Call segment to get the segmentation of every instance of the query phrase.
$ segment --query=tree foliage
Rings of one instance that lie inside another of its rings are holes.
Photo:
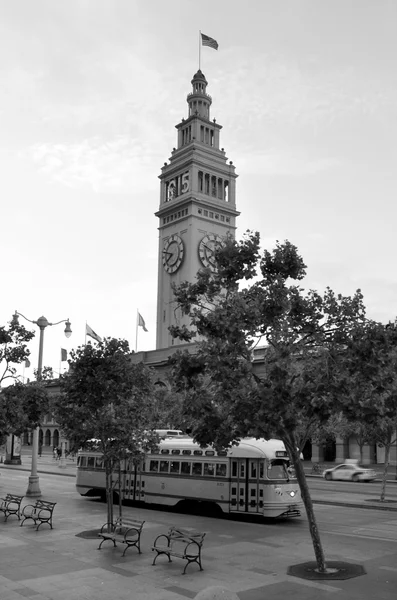
[[[107,337],[97,345],[88,344],[71,352],[69,373],[60,379],[61,394],[54,403],[54,411],[55,417],[64,433],[71,441],[75,449],[85,445],[89,440],[96,439],[99,451],[103,454],[107,481],[108,521],[113,523],[112,496],[112,474],[118,467],[121,460],[131,456],[138,457],[157,442],[157,438],[151,434],[153,407],[153,390],[150,371],[143,363],[133,364],[130,359],[130,350],[127,341]]]
[[[325,563],[311,501],[298,450],[298,431],[306,424],[325,423],[335,409],[329,386],[334,374],[335,364],[332,358],[334,352],[342,348],[355,324],[366,319],[361,291],[357,291],[353,297],[337,295],[328,287],[322,295],[313,290],[306,291],[297,284],[306,275],[306,267],[296,247],[288,241],[277,244],[272,252],[264,250],[261,255],[259,233],[247,232],[241,243],[230,239],[216,253],[218,272],[199,271],[196,282],[173,287],[176,300],[183,313],[191,316],[191,328],[171,327],[171,334],[184,340],[199,340],[195,354],[185,352],[173,356],[176,389],[185,393],[184,413],[190,416],[190,425],[195,439],[203,444],[213,443],[217,446],[224,447],[237,442],[242,436],[277,437],[283,440],[293,461],[308,516],[318,567],[324,571]],[[266,345],[262,373],[253,366],[253,352],[258,345]],[[250,284],[243,287],[238,284],[244,281]]]
[[[0,443],[4,443],[7,435],[14,434],[19,436],[26,431],[39,426],[43,416],[48,412],[49,406],[49,401],[48,394],[45,388],[42,384],[36,382],[28,384],[24,384],[16,382],[12,385],[1,389],[0,396]]]
[[[30,352],[27,346],[28,342],[34,337],[35,333],[27,330],[23,325],[11,322],[8,327],[0,326],[0,385],[7,379],[15,380],[17,371],[14,365],[20,364],[28,358]]]
[[[356,326],[347,341],[343,351],[335,356],[338,366],[337,376],[335,380],[335,389],[344,415],[354,430],[364,433],[365,437],[364,442],[368,442],[370,437],[385,447],[385,465],[381,493],[381,500],[385,499],[386,480],[391,446],[396,443],[397,411],[397,322],[386,324],[370,321]]]

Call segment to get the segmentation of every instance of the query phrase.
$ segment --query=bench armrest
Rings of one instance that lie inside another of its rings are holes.
[[[109,533],[113,533],[115,529],[115,524],[108,522],[109,523],[105,523],[101,528],[99,534],[104,533],[102,532]]]
[[[131,527],[127,529],[124,534],[124,539],[126,539],[132,535],[140,537],[139,536],[141,532],[141,529],[135,528],[136,527]]]
[[[157,536],[155,540],[153,545],[154,547],[156,546],[158,541],[162,538],[166,538],[165,539],[167,543],[167,546],[170,546],[170,537],[168,535],[164,534],[159,534],[161,535]]]

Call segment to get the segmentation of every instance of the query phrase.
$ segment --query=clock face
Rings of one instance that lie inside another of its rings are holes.
[[[217,271],[214,254],[217,247],[223,245],[223,241],[221,237],[217,234],[208,234],[200,241],[198,249],[200,259],[205,268],[210,268],[213,272]]]
[[[175,272],[180,266],[182,262],[184,254],[184,245],[182,239],[178,235],[174,234],[175,235],[171,235],[165,243],[162,253],[162,258],[163,266],[166,272],[171,274]]]

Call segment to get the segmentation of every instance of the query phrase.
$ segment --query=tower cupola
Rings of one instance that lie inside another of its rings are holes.
[[[199,116],[209,120],[210,118],[210,107],[212,103],[212,97],[206,93],[206,88],[208,83],[200,68],[193,77],[191,81],[193,90],[187,97],[187,101],[189,106],[189,117],[194,116]]]

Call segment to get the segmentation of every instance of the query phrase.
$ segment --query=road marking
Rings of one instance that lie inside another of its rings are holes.
[[[397,543],[397,538],[396,540],[393,536],[392,538],[388,538],[377,536],[371,535],[367,535],[356,533],[348,533],[326,530],[322,530],[321,533],[324,534],[328,534],[342,536],[346,537],[361,538],[376,540],[390,542]]]

